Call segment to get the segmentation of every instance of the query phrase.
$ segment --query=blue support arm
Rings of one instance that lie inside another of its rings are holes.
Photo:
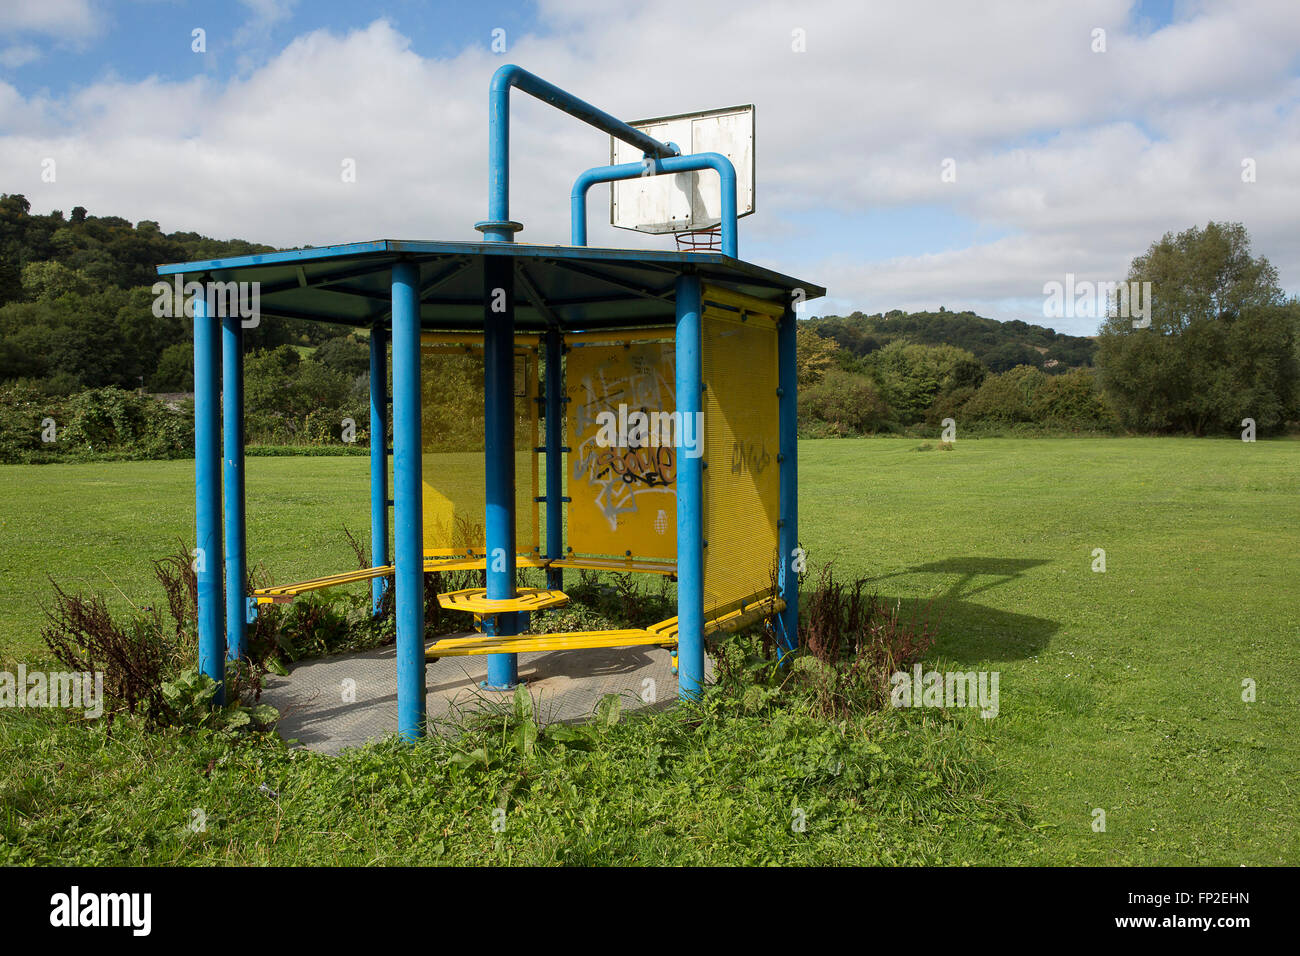
[[[605,112],[513,64],[506,64],[494,73],[490,86],[489,102],[489,219],[476,225],[488,241],[512,241],[514,232],[523,227],[509,219],[509,95],[512,87],[527,93],[655,157],[671,157],[679,154],[679,149],[669,144],[664,144]]]
[[[737,184],[734,166],[728,158],[718,153],[707,152],[653,160],[653,175],[671,174],[712,169],[717,171],[721,180],[721,244],[723,254],[738,259],[737,215]],[[577,178],[571,192],[571,223],[572,245],[583,246],[587,245],[586,222],[586,195],[590,187],[598,183],[635,179],[647,174],[646,161],[588,169]]]

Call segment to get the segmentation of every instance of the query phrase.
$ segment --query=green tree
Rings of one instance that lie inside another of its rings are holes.
[[[1204,229],[1193,227],[1176,235],[1168,233],[1132,262],[1127,281],[1150,283],[1150,327],[1135,328],[1132,317],[1110,316],[1100,329],[1098,361],[1103,386],[1124,425],[1146,431],[1185,431],[1200,436],[1211,430],[1239,430],[1242,418],[1252,418],[1260,431],[1276,430],[1296,416],[1300,398],[1300,373],[1296,344],[1300,306],[1285,301],[1275,268],[1263,257],[1252,257],[1248,233],[1242,224],[1210,222]]]
[[[835,433],[843,435],[874,432],[882,426],[889,416],[888,406],[868,376],[833,368],[815,385],[799,394],[799,415],[805,419],[819,420],[828,424]]]
[[[161,352],[155,372],[149,381],[150,390],[157,392],[188,392],[193,390],[193,350],[191,345],[178,343],[167,347]]]
[[[1049,378],[1040,370],[1030,365],[1021,365],[1001,374],[989,376],[961,409],[963,422],[977,422],[1007,425],[1032,422],[1034,418],[1035,395]]]
[[[314,360],[351,378],[369,374],[369,346],[350,333],[328,339],[317,347],[312,356]]]
[[[870,363],[886,402],[904,424],[913,424],[921,421],[938,396],[960,389],[976,387],[984,380],[985,368],[971,352],[949,345],[929,346],[896,341],[871,355]]]
[[[68,267],[56,261],[29,262],[22,270],[22,287],[26,298],[35,301],[56,300],[64,295],[85,296],[91,293],[93,287],[88,277],[79,271]]]
[[[799,388],[811,387],[821,381],[825,374],[837,365],[836,353],[841,349],[833,339],[825,337],[809,328],[800,325],[796,333],[796,359],[797,381]]]

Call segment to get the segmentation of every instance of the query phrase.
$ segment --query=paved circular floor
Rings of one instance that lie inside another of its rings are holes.
[[[304,661],[294,666],[287,677],[267,676],[262,701],[280,710],[279,733],[309,749],[331,754],[397,733],[396,652],[392,646],[370,651]],[[611,693],[620,695],[624,710],[667,705],[677,699],[677,677],[671,673],[669,651],[660,647],[581,649],[520,654],[519,673],[530,691],[542,723],[577,720],[590,716],[601,697]],[[443,658],[426,666],[426,706],[431,724],[436,725],[461,711],[508,705],[512,695],[482,690],[478,685],[486,676],[486,656]],[[712,671],[706,661],[706,680]]]

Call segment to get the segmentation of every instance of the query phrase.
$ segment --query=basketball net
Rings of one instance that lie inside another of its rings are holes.
[[[721,239],[720,224],[709,228],[677,233],[675,235],[678,251],[697,252],[717,252],[721,250]]]

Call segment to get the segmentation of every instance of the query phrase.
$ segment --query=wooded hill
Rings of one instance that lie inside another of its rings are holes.
[[[951,312],[941,307],[939,311],[908,313],[898,310],[871,315],[855,312],[846,317],[832,315],[810,319],[807,328],[831,340],[860,359],[899,339],[922,345],[950,345],[970,351],[992,372],[1003,372],[1022,364],[1042,369],[1050,374],[1093,365],[1098,345],[1090,338],[1059,333],[1052,329],[1018,320],[1002,322],[980,316],[971,311]]]

